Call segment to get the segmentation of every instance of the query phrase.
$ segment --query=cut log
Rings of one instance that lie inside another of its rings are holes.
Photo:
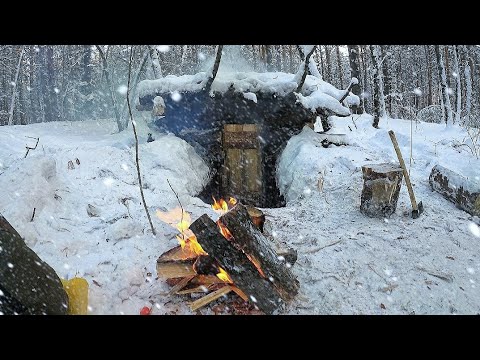
[[[211,257],[207,255],[200,255],[195,261],[193,265],[193,268],[197,274],[204,275],[215,275],[219,272],[218,267],[215,260]]]
[[[429,177],[429,181],[431,188],[442,195],[448,200],[455,204],[459,208],[474,216],[480,216],[480,182],[469,179],[440,165],[433,166],[433,168]]]
[[[264,229],[265,217],[264,213],[259,209],[255,207],[247,205],[247,210],[250,217],[250,218],[256,227],[263,233]]]
[[[370,217],[376,217],[380,218],[389,217],[395,212],[400,190],[403,177],[403,170],[398,164],[384,163],[385,164],[364,165],[362,169],[364,181],[363,190],[361,196],[361,202],[360,211],[364,214]]]
[[[179,245],[162,254],[158,259],[157,262],[164,262],[182,260],[187,260],[194,259],[198,256],[196,254],[188,250],[188,246],[182,249],[180,245]]]
[[[282,302],[278,292],[271,282],[263,278],[257,269],[243,252],[236,248],[220,234],[217,224],[210,219],[206,213],[190,225],[190,229],[196,234],[197,240],[205,251],[218,262],[223,269],[225,269],[237,287],[241,289],[255,305],[267,314],[272,314],[279,306]]]
[[[290,301],[298,292],[299,286],[299,282],[290,270],[291,264],[287,263],[284,257],[280,257],[273,248],[272,244],[255,226],[252,222],[248,214],[246,207],[239,203],[235,207],[221,217],[220,220],[230,231],[234,236],[233,243],[246,254],[250,256],[252,261],[259,266],[266,278],[272,281],[284,301]]]
[[[159,277],[165,279],[185,277],[193,275],[196,275],[195,270],[194,272],[193,265],[194,261],[192,260],[165,261],[165,262],[157,260],[157,273]]]

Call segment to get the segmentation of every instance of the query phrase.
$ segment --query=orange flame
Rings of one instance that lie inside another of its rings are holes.
[[[252,262],[259,272],[262,277],[265,278],[267,278],[266,277],[260,265],[260,262],[254,257],[248,254],[246,254],[247,258]]]
[[[224,282],[229,283],[233,283],[233,281],[225,270],[220,267],[219,268],[219,273],[215,275]]]
[[[237,204],[237,200],[235,198],[231,197],[229,198],[228,202],[223,199],[218,200],[218,202],[212,195],[214,202],[212,205],[212,209],[216,211],[217,213],[221,215],[225,214],[228,210]]]
[[[173,227],[177,229],[180,233],[176,237],[181,247],[197,255],[208,255],[206,253],[198,242],[196,237],[193,232],[189,228],[191,221],[191,217],[189,213],[184,211],[179,207],[167,212],[164,212],[157,210],[156,214],[158,218]]]
[[[219,220],[216,221],[218,222],[216,222],[219,228],[221,233],[227,240],[231,240],[233,237],[233,236],[227,227]]]

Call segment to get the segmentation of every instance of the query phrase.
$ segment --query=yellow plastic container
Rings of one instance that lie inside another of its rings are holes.
[[[88,311],[88,290],[89,286],[87,281],[83,278],[76,277],[68,280],[61,279],[64,288],[68,296],[69,301],[68,310],[68,315],[86,315]]]

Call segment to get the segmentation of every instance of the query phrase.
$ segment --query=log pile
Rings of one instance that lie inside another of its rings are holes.
[[[296,259],[296,252],[292,250],[277,251],[273,243],[262,233],[264,217],[260,210],[246,207],[239,203],[214,222],[206,213],[190,225],[190,230],[194,233],[196,240],[203,250],[203,255],[197,255],[186,248],[176,247],[162,254],[157,261],[157,272],[159,277],[166,280],[172,286],[169,295],[181,295],[197,293],[209,293],[190,303],[190,308],[195,311],[230,293],[238,295],[235,301],[246,313],[256,313],[272,314],[284,304],[289,302],[298,294],[299,282],[290,270]]]

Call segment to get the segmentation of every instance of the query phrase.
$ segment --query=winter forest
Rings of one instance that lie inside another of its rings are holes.
[[[255,315],[260,314],[480,314],[480,168],[480,45],[0,45],[0,216],[0,315],[23,314]]]

